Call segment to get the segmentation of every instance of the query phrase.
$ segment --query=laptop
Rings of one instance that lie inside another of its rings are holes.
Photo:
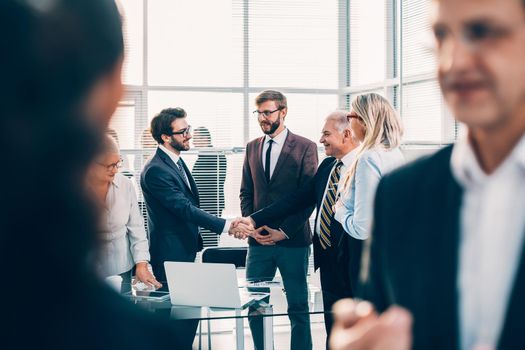
[[[270,293],[254,292],[249,292],[244,289],[239,289],[236,271],[234,264],[200,263],[178,262],[167,262],[164,263],[171,304],[175,305],[198,306],[204,306],[222,308],[235,308],[242,309],[261,299],[267,297]]]

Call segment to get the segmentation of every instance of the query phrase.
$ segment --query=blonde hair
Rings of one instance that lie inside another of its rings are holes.
[[[367,93],[355,97],[351,104],[351,108],[357,115],[365,126],[365,136],[363,141],[358,148],[356,157],[350,169],[346,174],[343,180],[344,189],[347,190],[355,174],[358,162],[364,153],[369,150],[376,148],[381,148],[387,150],[394,149],[400,145],[403,133],[403,129],[401,121],[398,115],[388,100],[382,96],[376,93]]]

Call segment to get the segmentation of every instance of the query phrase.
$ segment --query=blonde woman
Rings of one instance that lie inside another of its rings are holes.
[[[404,162],[404,158],[399,148],[403,131],[400,119],[392,106],[387,99],[376,93],[368,93],[356,97],[351,104],[351,111],[348,117],[352,136],[359,145],[356,153],[356,157],[350,169],[343,177],[340,188],[340,196],[335,206],[335,219],[340,222],[346,232],[355,239],[363,240],[368,238],[371,227],[373,208],[373,202],[377,186],[382,176],[400,165]]]

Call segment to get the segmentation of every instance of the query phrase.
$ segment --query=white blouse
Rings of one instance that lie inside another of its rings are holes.
[[[102,235],[103,243],[100,253],[100,272],[103,277],[120,274],[129,271],[137,262],[150,261],[149,246],[142,216],[139,209],[136,193],[131,180],[118,172],[109,187],[106,199],[105,217]]]

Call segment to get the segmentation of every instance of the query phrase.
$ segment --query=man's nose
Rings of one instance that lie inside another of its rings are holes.
[[[438,50],[438,59],[439,69],[441,73],[454,71],[456,72],[468,70],[473,65],[475,58],[475,51],[473,47],[463,40],[457,35],[445,41]]]

